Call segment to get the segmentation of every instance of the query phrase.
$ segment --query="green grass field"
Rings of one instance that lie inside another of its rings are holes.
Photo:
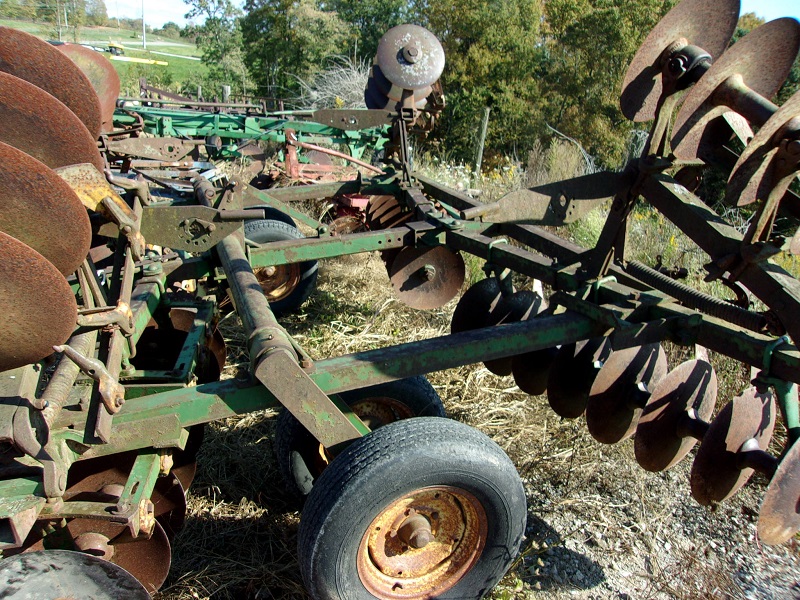
[[[182,83],[203,75],[207,70],[205,65],[199,60],[200,54],[195,45],[184,40],[165,37],[148,33],[146,37],[146,50],[142,46],[141,32],[113,27],[81,27],[79,34],[79,42],[102,46],[114,41],[125,47],[125,56],[168,62],[168,66],[158,65],[150,65],[112,60],[121,80],[122,86],[121,95],[126,96],[138,95],[138,78],[145,77],[154,85],[161,87],[170,87],[174,90]],[[45,40],[53,40],[58,39],[57,29],[51,24],[7,19],[0,19],[0,25],[27,32]],[[65,29],[62,35],[63,41],[72,41],[72,32]],[[110,59],[111,54],[104,54]]]

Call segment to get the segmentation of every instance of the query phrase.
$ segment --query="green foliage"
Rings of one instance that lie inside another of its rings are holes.
[[[86,0],[85,4],[86,24],[90,26],[103,26],[107,24],[108,20],[107,9],[104,0]]]
[[[247,0],[245,6],[246,16],[241,20],[246,60],[252,77],[261,93],[270,96],[285,96],[297,93],[298,87],[297,78],[308,79],[321,68],[326,58],[340,53],[347,41],[348,35],[347,27],[335,13],[321,9],[317,0]]]
[[[0,0],[0,16],[6,18],[32,20],[36,18],[38,2],[31,0]]]

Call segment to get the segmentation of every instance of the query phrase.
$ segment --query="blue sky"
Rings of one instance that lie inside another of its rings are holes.
[[[189,8],[180,0],[105,0],[109,16],[113,18],[118,15],[122,17],[139,18],[142,13],[142,6],[144,6],[145,22],[153,27],[159,27],[169,20],[182,25],[187,23],[183,16]],[[753,12],[767,20],[773,19],[785,16],[790,16],[800,19],[800,0],[742,0],[742,13]]]

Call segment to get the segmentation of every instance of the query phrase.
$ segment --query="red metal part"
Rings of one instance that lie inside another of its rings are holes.
[[[0,71],[16,76],[38,87],[59,99],[82,121],[94,140],[100,135],[102,121],[100,100],[91,82],[76,64],[50,44],[28,33],[5,27],[0,27]]]
[[[0,72],[0,140],[25,152],[51,168],[91,162],[102,173],[104,164],[93,136],[76,115],[60,101],[36,86],[12,75]]]
[[[78,67],[88,79],[99,98],[102,122],[102,132],[110,132],[113,128],[113,115],[120,92],[120,79],[111,62],[100,53],[78,44],[63,44],[55,47],[61,52],[68,56]]]
[[[49,261],[65,276],[73,273],[87,256],[91,241],[91,228],[86,209],[72,190],[56,173],[37,160],[16,148],[0,142],[0,230],[33,248]]]
[[[77,306],[70,286],[58,270],[40,254],[13,237],[0,231],[0,306],[4,307],[5,317],[0,323],[0,372],[39,361],[53,353],[53,346],[67,341],[75,327],[77,316]]]

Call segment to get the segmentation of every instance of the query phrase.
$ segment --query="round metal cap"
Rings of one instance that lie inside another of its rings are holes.
[[[662,92],[662,68],[660,62],[663,52],[675,43],[685,39],[687,44],[698,46],[716,58],[724,52],[734,32],[739,18],[740,0],[721,0],[714,2],[703,0],[684,0],[666,14],[647,37],[637,52],[627,71],[623,82],[620,104],[623,113],[627,118],[637,122],[648,121],[654,119],[657,104]]]
[[[78,44],[62,44],[55,47],[70,58],[86,76],[93,87],[100,101],[102,124],[102,132],[108,132],[113,130],[113,115],[120,92],[121,86],[119,77],[111,62],[100,53]]]
[[[13,75],[38,87],[60,100],[82,121],[94,140],[100,135],[102,119],[100,100],[88,78],[76,64],[50,44],[28,33],[5,27],[0,27],[0,71]]]
[[[20,149],[53,169],[60,167],[82,163],[92,163],[101,173],[104,165],[93,135],[73,112],[59,100],[38,87],[14,76],[0,71],[0,141]]]
[[[443,72],[445,61],[444,51],[440,42],[431,32],[420,26],[405,24],[390,29],[380,40],[375,61],[388,81],[403,89],[416,90],[428,87],[437,81]]]
[[[782,18],[767,23],[756,28],[738,41],[718,59],[690,91],[679,110],[673,129],[672,148],[674,155],[680,159],[689,160],[699,157],[699,147],[703,131],[707,124],[732,108],[738,95],[732,87],[733,77],[742,79],[739,83],[769,99],[773,97],[781,87],[789,74],[800,49],[800,23],[793,18]]]
[[[53,353],[53,346],[65,343],[75,328],[77,317],[77,305],[71,289],[66,280],[57,269],[38,252],[6,233],[0,232],[0,305],[5,309],[5,317],[0,323],[0,372],[37,362]]]
[[[795,442],[791,448],[783,457],[770,483],[761,505],[757,527],[759,537],[764,543],[772,545],[780,544],[791,539],[800,528],[800,443]]]
[[[682,420],[688,418],[687,411],[693,409],[697,419],[704,422],[709,421],[715,407],[717,392],[717,378],[713,367],[705,360],[689,360],[680,365],[666,376],[656,387],[639,420],[634,441],[635,456],[640,466],[646,470],[653,472],[662,471],[670,468],[684,458],[697,442],[693,436],[680,436],[679,429]]]
[[[65,276],[73,273],[87,256],[91,242],[91,226],[86,209],[67,183],[48,167],[20,150],[0,142],[0,230],[33,248],[56,267]]]
[[[390,280],[398,298],[408,306],[418,309],[433,309],[441,307],[457,295],[463,285],[465,277],[465,265],[461,255],[444,246],[430,247],[407,247],[400,251],[389,267]]]
[[[80,598],[84,600],[150,600],[150,596],[134,576],[122,568],[108,561],[85,553],[63,550],[44,550],[46,551],[23,553],[0,561],[0,581],[4,581],[3,598],[10,600],[26,600],[38,598]]]
[[[665,353],[660,344],[648,344],[643,346],[614,351],[597,374],[591,388],[586,410],[586,419],[589,432],[597,441],[607,444],[617,443],[629,437],[634,432],[645,401],[648,397],[648,390],[652,390],[665,375],[668,367]]]
[[[751,387],[724,407],[711,424],[701,443],[692,467],[690,480],[692,496],[702,505],[707,506],[724,501],[738,491],[747,481],[753,473],[753,469],[742,466],[738,456],[739,451],[743,444],[751,438],[755,439],[762,450],[766,449],[772,436],[776,417],[775,403],[772,393],[759,394],[755,388]]]
[[[576,418],[582,415],[586,408],[590,391],[595,378],[603,363],[612,352],[606,338],[601,337],[572,344],[563,345],[557,353],[549,372],[547,386],[548,401],[552,409],[562,418]]]

